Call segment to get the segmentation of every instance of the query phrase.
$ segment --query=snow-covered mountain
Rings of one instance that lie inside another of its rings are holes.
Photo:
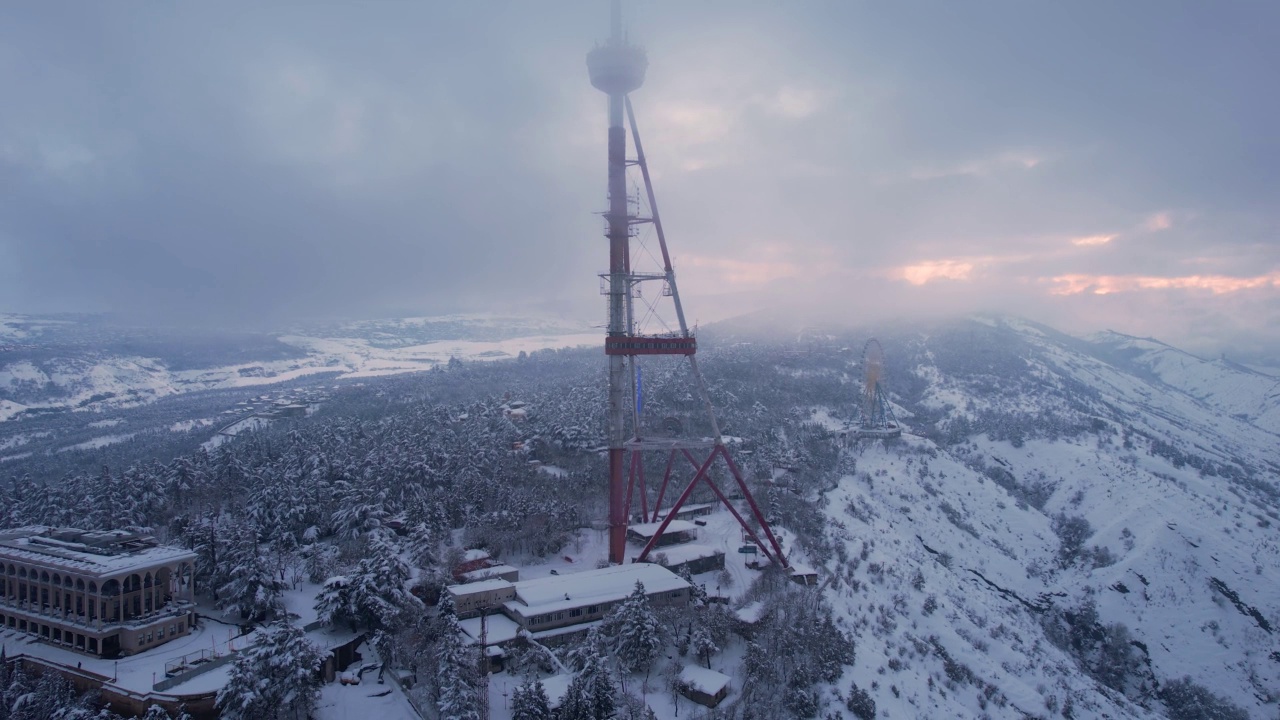
[[[1275,434],[1274,379],[1228,363],[1202,360],[1157,342],[1109,333],[1080,340],[1016,318],[981,317],[880,334],[888,359],[890,394],[912,430],[899,441],[861,441],[850,449],[857,467],[824,492],[828,548],[809,551],[828,579],[827,596],[860,637],[857,664],[847,675],[887,717],[1227,717],[1235,715],[1179,714],[1180,702],[1205,701],[1202,688],[1260,718],[1275,718],[1280,694],[1280,550],[1280,455]],[[856,361],[845,359],[826,368],[857,377]],[[826,409],[817,410],[814,423],[830,423]],[[1188,676],[1195,686],[1174,682]]]
[[[1136,370],[1148,372],[1162,383],[1198,399],[1214,409],[1242,418],[1272,432],[1280,433],[1280,379],[1225,359],[1205,360],[1155,340],[1136,338],[1109,331],[1089,337],[1088,341],[1120,367],[1128,365]]]

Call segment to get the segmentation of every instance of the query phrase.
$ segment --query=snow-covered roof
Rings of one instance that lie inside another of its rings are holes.
[[[512,583],[506,580],[499,578],[485,580],[457,585],[449,586],[448,590],[452,595],[457,596],[468,595],[505,589],[512,587]]]
[[[656,559],[660,556],[665,557],[668,565],[675,565],[725,554],[722,550],[699,544],[680,544],[657,549],[652,552],[650,559]]]
[[[754,624],[760,620],[764,614],[765,608],[765,604],[761,601],[755,601],[736,611],[735,615],[738,620],[749,625]]]
[[[464,561],[468,562],[485,559],[489,559],[490,555],[488,551],[481,549],[468,549],[464,555]]]
[[[105,576],[137,569],[143,569],[182,560],[195,561],[195,553],[179,547],[159,545],[153,536],[125,531],[86,531],[74,528],[54,528],[42,526],[31,526],[0,532],[0,557],[47,567],[73,571],[83,574]]]
[[[483,626],[480,618],[471,618],[459,621],[459,625],[472,642],[478,644],[483,633],[485,645],[494,645],[508,642],[516,638],[520,630],[520,626],[512,620],[504,615],[487,615],[483,620]]]
[[[711,508],[717,503],[689,503],[682,506],[677,514],[683,514],[692,513]],[[658,516],[661,518],[665,518],[668,513],[663,513]]]
[[[506,603],[508,607],[525,616],[547,613],[588,605],[620,601],[632,592],[637,581],[642,583],[647,594],[687,589],[690,584],[664,567],[649,563],[634,563],[568,574],[564,574],[515,583],[517,601]]]
[[[631,525],[628,527],[629,532],[633,532],[643,537],[652,537],[657,533],[661,525],[661,521],[656,523],[647,523]],[[683,520],[672,520],[664,532],[664,534],[670,533],[691,532],[696,531],[697,526],[691,522]]]
[[[730,677],[720,672],[692,665],[684,668],[681,672],[679,678],[680,683],[693,690],[714,696],[727,687],[731,681]]]
[[[496,565],[463,573],[462,578],[469,582],[490,578],[509,573],[518,573],[519,569],[510,565]]]

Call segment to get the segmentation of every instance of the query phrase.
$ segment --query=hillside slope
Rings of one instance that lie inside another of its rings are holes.
[[[1280,622],[1280,564],[1276,442],[1263,403],[1256,414],[1236,412],[1265,377],[1193,358],[1167,346],[1112,335],[1084,342],[1018,319],[983,317],[880,336],[889,358],[891,395],[910,418],[911,433],[898,441],[860,441],[849,449],[857,468],[822,497],[833,554],[825,560],[829,598],[862,637],[857,667],[848,676],[894,717],[1143,717],[1167,713],[1158,690],[1185,676],[1259,718],[1274,718],[1280,691],[1280,644],[1272,632]],[[811,359],[828,372],[858,377],[856,359]]]

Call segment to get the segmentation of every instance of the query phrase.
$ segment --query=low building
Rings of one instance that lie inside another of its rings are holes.
[[[681,693],[691,700],[707,707],[714,708],[728,695],[731,678],[719,672],[696,666],[688,666],[681,671],[678,682]]]
[[[767,607],[763,601],[755,601],[733,612],[732,629],[741,636],[747,639],[752,637],[762,621],[767,617],[768,611]]]
[[[697,538],[697,526],[690,522],[676,519],[671,521],[658,539],[654,547],[662,547],[670,545],[691,542]],[[642,545],[646,544],[658,533],[662,522],[636,524],[629,526],[627,534],[628,541]]]
[[[806,565],[796,564],[790,567],[790,580],[795,583],[806,586],[814,586],[818,584],[818,575],[816,570]]]
[[[634,591],[637,582],[641,583],[651,603],[656,607],[688,604],[691,592],[690,584],[665,568],[651,563],[635,563],[518,582],[514,584],[515,598],[503,604],[504,612],[526,630],[534,634],[600,620]]]
[[[461,579],[466,583],[470,583],[484,580],[495,579],[500,579],[512,582],[519,581],[519,569],[513,566],[507,565],[492,565],[463,573]]]
[[[651,553],[648,558],[648,562],[655,562],[677,573],[685,569],[692,575],[725,568],[725,553],[712,547],[696,544],[682,544],[667,547]]]
[[[88,531],[71,528],[25,527],[0,532],[0,626],[34,635],[46,643],[101,657],[135,654],[190,633],[195,621],[193,572],[196,553],[180,548],[160,545],[153,536],[123,531]]]
[[[675,516],[676,520],[691,520],[694,518],[710,515],[715,507],[716,503],[701,503],[695,504],[692,503],[682,506]],[[658,517],[662,520],[665,516],[663,515]]]
[[[447,591],[453,601],[458,618],[466,618],[500,611],[505,603],[515,598],[515,586],[510,582],[500,577],[461,585],[448,586]]]

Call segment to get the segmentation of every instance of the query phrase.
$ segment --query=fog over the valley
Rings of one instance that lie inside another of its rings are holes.
[[[664,2],[627,4],[631,36],[649,50],[648,80],[633,97],[688,308],[703,323],[754,308],[790,307],[850,318],[982,310],[1016,312],[1072,332],[1107,328],[1164,339],[1195,351],[1252,357],[1280,349],[1280,96],[1274,90],[1280,5],[1272,3],[988,3]],[[533,311],[603,319],[596,276],[608,262],[598,211],[605,209],[605,100],[587,81],[584,53],[607,32],[607,2],[483,3],[6,3],[0,19],[0,311],[112,311],[144,322],[271,328],[300,320],[474,311]]]

